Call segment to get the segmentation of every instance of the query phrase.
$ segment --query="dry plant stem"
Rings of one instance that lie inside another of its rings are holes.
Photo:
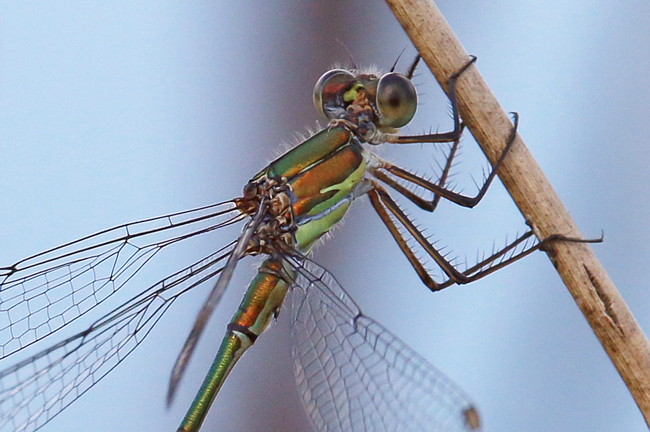
[[[650,421],[650,345],[624,301],[588,245],[583,243],[555,242],[548,248],[547,253],[574,299],[626,384],[649,425]],[[583,237],[566,209],[519,136],[499,171],[498,175],[527,221],[540,240],[554,233],[577,238]],[[461,68],[470,58],[435,5],[429,0],[386,0],[389,6],[435,76],[445,90],[448,77]],[[496,161],[509,137],[512,125],[506,113],[500,106],[481,77],[476,67],[470,67],[458,80],[456,91],[461,117],[491,162]]]

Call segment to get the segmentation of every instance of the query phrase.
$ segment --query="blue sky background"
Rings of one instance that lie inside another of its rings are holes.
[[[294,134],[314,126],[317,115],[310,102],[313,84],[332,63],[346,63],[349,57],[336,39],[343,41],[359,65],[376,64],[387,70],[405,47],[404,68],[416,52],[387,8],[381,2],[238,2],[234,5],[166,0],[154,2],[0,2],[0,261],[2,265],[112,225],[192,208],[237,196],[250,176],[276,155],[282,142],[294,142]],[[650,329],[650,308],[646,270],[650,256],[649,203],[650,178],[648,58],[650,7],[646,2],[586,1],[476,1],[441,1],[437,3],[468,52],[479,56],[478,68],[504,108],[521,113],[521,135],[587,238],[605,233],[605,243],[593,247],[644,330]],[[316,249],[316,260],[335,274],[366,313],[381,322],[468,391],[478,404],[486,431],[644,431],[645,424],[628,391],[546,257],[540,253],[473,284],[431,295],[421,284],[364,197],[328,243]],[[171,410],[165,410],[166,387],[171,367],[210,286],[201,287],[173,307],[148,339],[128,360],[43,430],[144,431],[175,430],[209,366],[228,321],[254,272],[255,259],[245,260],[206,331]],[[239,363],[216,400],[203,430],[310,431],[294,387],[286,313]],[[499,183],[474,211],[444,205],[434,215],[412,213],[434,238],[471,262],[478,248],[485,251],[524,230],[523,219]],[[451,128],[447,102],[425,67],[416,78],[422,104],[409,133]],[[151,283],[219,247],[234,235],[230,231],[217,240],[207,239],[165,253],[149,271]],[[471,193],[486,163],[468,133],[455,178],[460,188]],[[410,149],[381,149],[380,155],[421,172],[435,172],[436,149],[418,146]],[[132,294],[145,287],[131,286]]]

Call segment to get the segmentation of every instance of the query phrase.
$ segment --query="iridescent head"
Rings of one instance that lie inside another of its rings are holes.
[[[332,69],[323,74],[315,85],[313,97],[316,108],[319,112],[331,120],[343,118],[352,104],[359,100],[360,92],[363,92],[374,114],[373,121],[378,129],[384,131],[402,127],[409,123],[416,112],[418,99],[415,88],[411,81],[412,74],[419,57],[406,75],[391,71],[379,77],[378,74],[354,69]]]

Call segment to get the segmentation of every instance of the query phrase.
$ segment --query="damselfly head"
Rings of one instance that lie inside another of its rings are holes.
[[[313,97],[316,108],[319,112],[330,120],[344,119],[350,108],[358,99],[359,92],[364,92],[374,114],[373,120],[379,130],[403,127],[409,123],[415,113],[417,106],[417,93],[409,77],[395,72],[390,72],[379,77],[373,73],[366,73],[358,70],[332,69],[321,76],[315,85]]]

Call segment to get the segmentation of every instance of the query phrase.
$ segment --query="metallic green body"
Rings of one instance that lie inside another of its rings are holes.
[[[349,143],[351,136],[350,131],[346,128],[342,126],[329,127],[319,132],[278,158],[272,162],[259,173],[253,177],[253,180],[265,175],[269,177],[283,177],[290,178],[305,170],[310,166],[322,160],[333,152]]]
[[[354,190],[363,180],[367,164],[367,156],[358,140],[348,128],[343,126],[331,126],[321,131],[272,162],[250,181],[266,178],[282,178],[291,188],[290,196],[292,212],[297,228],[293,236],[293,248],[304,253],[308,252],[316,241],[342,219],[352,201]],[[243,353],[268,326],[272,319],[278,315],[291,281],[295,276],[286,270],[279,259],[269,258],[260,266],[258,274],[250,284],[238,310],[233,317],[212,366],[178,431],[193,432],[198,430],[211,404],[233,366]]]
[[[198,431],[202,422],[219,390],[233,366],[245,351],[253,344],[255,340],[268,326],[272,318],[276,317],[289,287],[288,283],[277,275],[283,271],[281,263],[271,258],[266,260],[260,268],[258,274],[252,281],[238,310],[232,318],[214,361],[197,395],[178,430],[180,432]]]

